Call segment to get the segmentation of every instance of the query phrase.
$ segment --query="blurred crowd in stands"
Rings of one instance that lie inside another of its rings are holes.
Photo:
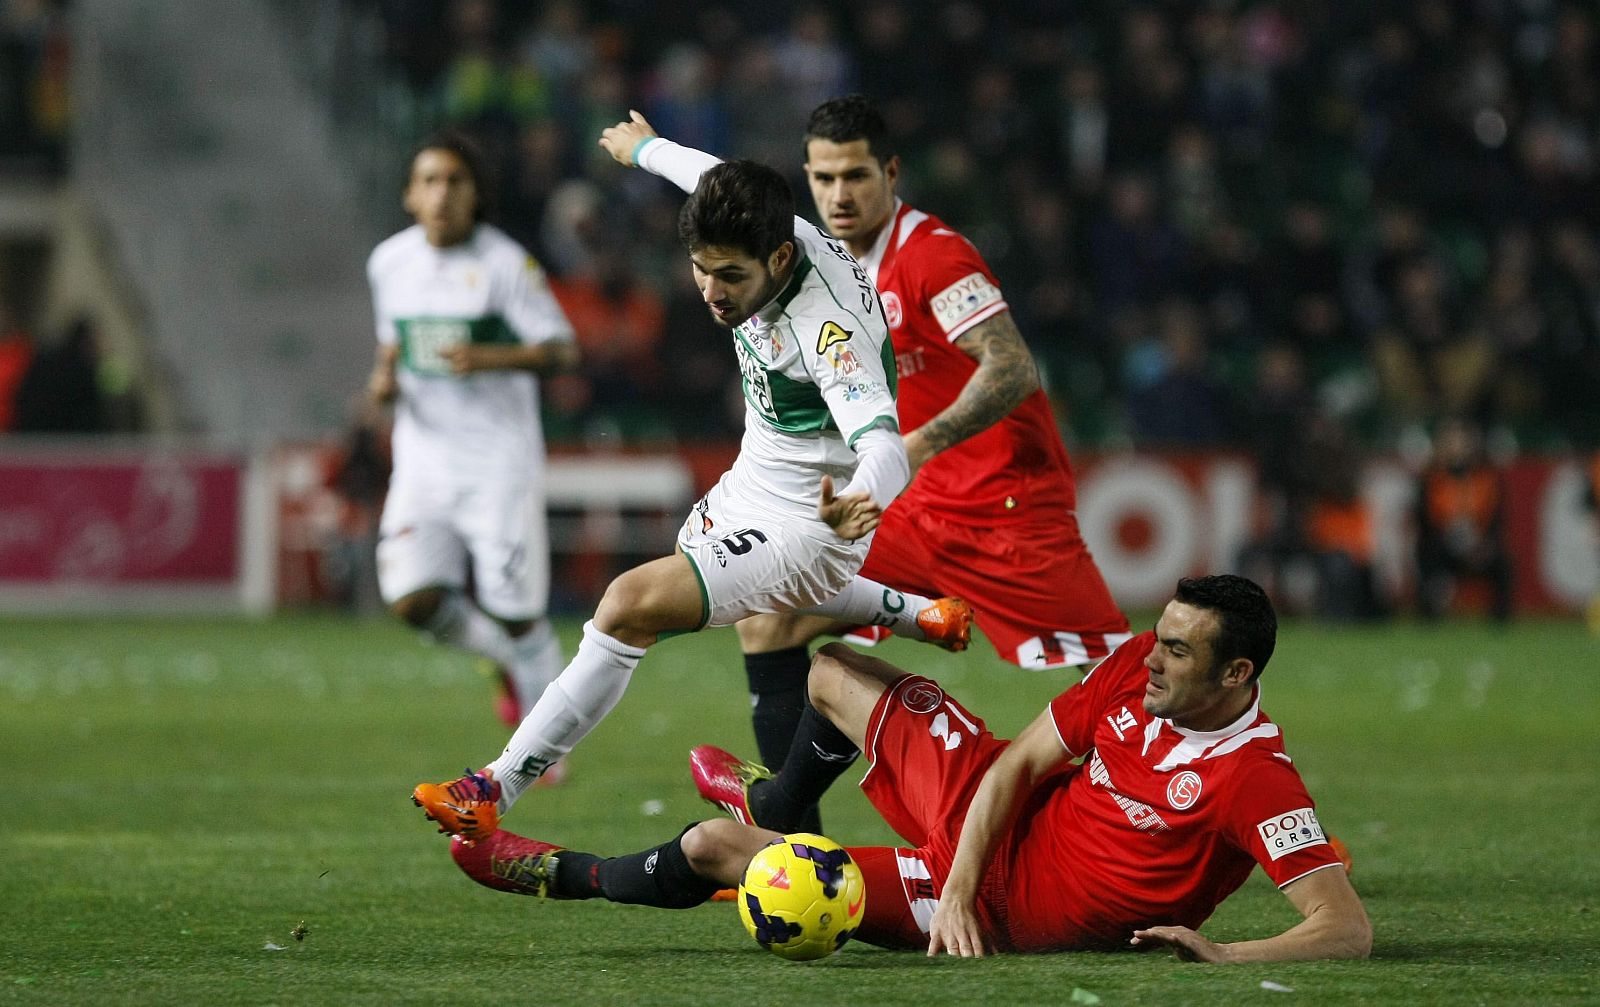
[[[756,157],[788,171],[799,186],[803,119],[819,100],[859,88],[887,110],[906,165],[905,194],[970,235],[995,267],[1079,443],[1208,447],[1313,436],[1322,417],[1370,445],[1391,445],[1406,428],[1465,416],[1524,445],[1556,445],[1600,436],[1600,249],[1600,202],[1593,197],[1600,130],[1600,19],[1592,5],[1545,0],[1113,4],[849,2],[702,5],[691,11],[643,2],[346,0],[376,13],[393,70],[414,96],[418,130],[445,121],[472,125],[498,155],[500,220],[548,264],[577,320],[593,364],[566,406],[588,416],[624,408],[642,429],[735,431],[737,417],[713,413],[692,393],[725,385],[690,333],[704,330],[670,225],[679,197],[653,180],[612,170],[593,143],[600,129],[637,106],[665,136],[724,155]]]

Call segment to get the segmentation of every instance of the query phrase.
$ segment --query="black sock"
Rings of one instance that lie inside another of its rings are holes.
[[[810,829],[805,820],[806,811],[813,808],[827,788],[854,763],[861,752],[835,725],[808,704],[804,711],[787,758],[774,780],[752,787],[750,793],[751,811],[756,823],[783,833]]]
[[[691,825],[671,841],[631,855],[604,859],[582,853],[564,852],[558,855],[555,888],[556,894],[570,898],[605,898],[613,902],[679,909],[700,905],[722,887],[719,883],[699,876],[692,869],[682,848],[681,839]]]
[[[782,650],[743,655],[752,700],[752,723],[761,762],[775,772],[784,765],[807,706],[806,689],[810,660],[806,647],[800,646]],[[821,832],[820,810],[814,804],[789,817],[789,826],[782,831]]]
[[[781,767],[788,754],[806,704],[806,686],[810,662],[806,648],[802,646],[776,651],[744,655],[744,663],[752,699],[752,724],[761,761],[773,770]]]

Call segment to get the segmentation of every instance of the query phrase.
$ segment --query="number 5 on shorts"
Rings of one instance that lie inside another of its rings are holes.
[[[751,551],[757,543],[764,544],[768,541],[763,533],[755,529],[742,529],[721,540],[723,545],[734,555],[743,555]]]

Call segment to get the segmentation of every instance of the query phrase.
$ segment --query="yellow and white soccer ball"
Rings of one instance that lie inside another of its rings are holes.
[[[865,907],[865,885],[859,868],[842,847],[828,838],[806,832],[783,836],[762,849],[750,862],[738,891],[738,909],[744,925],[757,942],[778,956],[795,962],[824,958],[844,945],[860,925]]]

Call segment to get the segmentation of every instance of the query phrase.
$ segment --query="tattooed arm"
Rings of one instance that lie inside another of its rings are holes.
[[[1009,311],[1003,311],[977,325],[957,338],[955,344],[979,364],[954,402],[903,439],[913,474],[932,456],[988,428],[1006,416],[1040,386],[1037,369]]]

